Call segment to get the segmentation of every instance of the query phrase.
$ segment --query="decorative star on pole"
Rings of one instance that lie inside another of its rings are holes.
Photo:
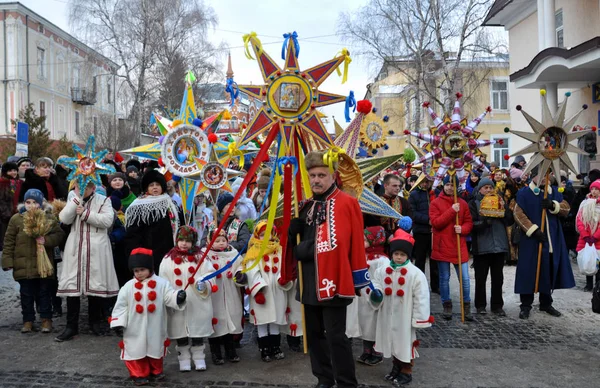
[[[576,171],[567,153],[571,152],[586,155],[589,154],[569,143],[595,130],[596,126],[589,130],[583,130],[577,131],[574,126],[579,116],[588,107],[585,103],[581,109],[570,118],[565,120],[566,107],[570,92],[565,93],[565,98],[558,108],[556,112],[552,113],[546,99],[546,90],[541,89],[540,93],[542,97],[542,122],[536,120],[522,109],[521,105],[517,105],[516,109],[522,113],[534,132],[528,132],[512,131],[505,127],[505,132],[509,132],[529,141],[532,143],[510,156],[524,155],[530,153],[534,153],[523,172],[527,174],[535,167],[540,165],[539,176],[545,176],[550,169],[557,177],[560,173],[560,162],[563,162],[566,167],[576,173]],[[574,129],[569,133],[565,132],[570,128]]]
[[[82,196],[89,182],[91,182],[98,186],[102,185],[100,175],[114,174],[115,170],[113,166],[102,163],[109,150],[104,150],[99,152],[95,152],[95,138],[93,135],[88,138],[84,151],[75,143],[72,147],[75,153],[75,157],[62,158],[60,163],[69,168],[71,172],[67,178],[68,181],[75,179],[78,185],[80,195]]]

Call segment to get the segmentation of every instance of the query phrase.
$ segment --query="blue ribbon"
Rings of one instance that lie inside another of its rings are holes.
[[[286,60],[286,52],[288,43],[290,38],[292,38],[294,45],[295,43],[296,49],[295,55],[297,59],[298,58],[300,51],[300,46],[298,42],[298,35],[296,31],[292,32],[294,33],[285,33],[283,34],[284,40],[282,48],[282,60]]]
[[[231,105],[229,106],[233,107],[236,98],[237,99],[239,95],[239,89],[237,85],[238,84],[234,82],[233,78],[229,78],[228,77],[226,86],[225,91],[230,94],[231,101]]]
[[[279,173],[279,175],[283,176],[284,174],[283,169],[285,165],[290,164],[294,167],[293,171],[293,175],[295,176],[298,170],[298,163],[297,159],[293,156],[287,156],[277,159],[276,163]]]
[[[242,252],[246,252],[248,246],[250,241],[250,238],[246,243],[242,250],[240,250],[236,256],[227,264],[215,272],[212,273],[201,279],[202,282],[207,281],[221,274],[231,268],[236,261],[242,254]],[[267,190],[256,219],[254,221],[255,225],[260,219],[261,215],[264,211],[267,202],[270,196],[271,191],[274,180],[275,174],[271,174],[270,180],[268,185]],[[279,143],[278,147],[277,154],[279,154],[279,147],[281,147],[281,137],[279,134]]]
[[[350,91],[350,92],[345,102],[345,118],[347,123],[351,122],[350,113],[350,108],[353,107],[353,112],[357,111],[356,110],[356,102],[353,91]]]

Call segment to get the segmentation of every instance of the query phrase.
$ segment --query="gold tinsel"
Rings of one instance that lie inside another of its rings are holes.
[[[55,200],[51,202],[52,208],[52,213],[58,220],[60,212],[63,210],[66,205],[66,202],[61,200],[55,199],[57,200]]]
[[[52,229],[53,225],[51,220],[46,217],[46,213],[40,209],[34,209],[25,212],[23,216],[24,229],[23,230],[27,235],[35,239],[46,236]],[[37,267],[40,277],[45,278],[53,275],[53,266],[46,252],[44,245],[37,242]]]

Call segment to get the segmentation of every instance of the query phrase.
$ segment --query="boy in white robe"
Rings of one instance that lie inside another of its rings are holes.
[[[167,280],[175,290],[185,290],[187,295],[186,308],[182,311],[168,309],[168,338],[176,340],[180,372],[187,372],[191,370],[192,360],[196,371],[206,371],[203,338],[207,338],[213,334],[212,318],[213,312],[211,294],[218,291],[218,287],[210,285],[200,280],[213,271],[212,265],[206,257],[201,263],[202,253],[196,245],[198,238],[198,232],[193,228],[187,225],[179,228],[176,239],[176,246],[170,250],[160,263],[160,275]]]
[[[399,228],[390,240],[390,249],[391,259],[389,264],[381,267],[376,270],[373,282],[375,290],[370,293],[370,302],[378,311],[375,350],[382,353],[385,358],[393,357],[393,367],[391,372],[384,377],[396,386],[408,385],[412,380],[412,367],[414,363],[414,359],[418,357],[417,348],[419,344],[416,335],[416,329],[430,327],[434,320],[430,313],[430,304],[429,287],[424,273],[410,262],[410,258],[414,243],[413,237]]]
[[[123,339],[119,344],[121,351],[121,358],[125,363],[136,386],[149,384],[149,378],[160,381],[164,379],[163,366],[163,360],[170,342],[167,336],[167,307],[179,310],[183,309],[186,298],[186,294],[184,290],[174,291],[168,281],[154,274],[153,265],[153,254],[151,250],[143,248],[137,248],[132,251],[129,260],[129,268],[134,272],[134,278],[126,283],[120,291],[109,321],[112,329],[121,328],[124,332]]]

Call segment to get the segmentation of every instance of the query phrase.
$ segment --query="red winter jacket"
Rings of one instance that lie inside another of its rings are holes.
[[[454,200],[453,196],[448,196],[442,191],[438,197],[431,202],[429,213],[432,226],[432,240],[433,238],[431,258],[438,261],[450,262],[454,264],[458,264],[458,255],[456,234],[454,228],[456,221],[456,213],[452,207]],[[467,202],[459,197],[458,202],[460,203],[459,220],[459,224],[463,227],[460,235],[461,257],[462,264],[469,261],[469,255],[466,242],[466,238],[470,233],[473,227],[473,223]]]
[[[586,205],[588,199],[583,201],[576,217],[576,221],[577,231],[579,232],[579,236],[576,248],[577,253],[585,247],[586,243],[584,240],[585,237],[593,237],[597,240],[595,243],[595,248],[600,251],[600,224],[596,229],[595,233],[591,234],[591,229],[584,224],[581,218],[582,207]],[[597,202],[596,209],[598,208],[598,200]]]

